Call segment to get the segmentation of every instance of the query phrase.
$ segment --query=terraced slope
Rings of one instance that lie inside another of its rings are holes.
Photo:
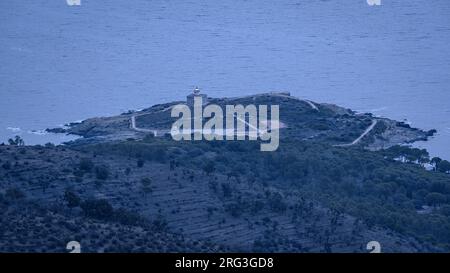
[[[317,203],[307,200],[300,192],[284,190],[278,187],[246,181],[220,174],[207,174],[201,171],[174,166],[170,163],[147,162],[139,168],[134,159],[117,156],[97,156],[60,147],[36,148],[2,146],[0,150],[1,161],[14,162],[11,169],[0,169],[0,187],[4,193],[2,198],[9,204],[2,220],[11,223],[3,226],[3,238],[11,238],[1,244],[2,249],[10,249],[31,251],[41,249],[31,234],[39,233],[49,237],[54,236],[52,230],[64,234],[45,247],[45,251],[59,251],[63,249],[62,241],[77,237],[83,242],[92,237],[97,239],[88,243],[89,251],[117,251],[123,249],[130,251],[182,251],[183,247],[177,248],[172,245],[186,244],[183,238],[201,243],[207,252],[210,246],[215,249],[229,249],[233,251],[314,251],[365,252],[366,243],[376,238],[381,241],[384,251],[423,251],[429,248],[415,240],[378,227],[369,228],[363,223],[348,215],[324,208]],[[141,215],[151,223],[158,221],[164,223],[164,229],[158,231],[163,242],[161,248],[152,248],[150,241],[159,239],[146,239],[148,232],[135,225],[114,224],[85,217],[79,208],[68,209],[63,195],[68,188],[79,196],[82,200],[95,199],[107,200],[115,209],[123,208]],[[87,157],[97,166],[106,166],[111,172],[106,180],[98,179],[94,171],[77,174],[80,168],[79,161]],[[18,215],[19,207],[26,207],[26,204],[40,204],[43,214],[29,207]],[[110,242],[112,234],[117,234],[121,247],[113,247]],[[12,189],[18,189],[24,196],[14,197]],[[41,226],[48,226],[47,232],[38,233]],[[66,225],[81,226],[73,231]],[[143,178],[149,178],[149,186],[142,182]],[[145,240],[140,245],[134,245],[135,240]],[[17,237],[11,237],[11,233],[18,233]],[[134,236],[132,241],[126,236]],[[16,244],[23,241],[21,247]]]

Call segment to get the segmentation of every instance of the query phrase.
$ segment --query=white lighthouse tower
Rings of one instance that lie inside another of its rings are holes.
[[[203,105],[207,104],[208,102],[208,98],[206,94],[202,94],[200,93],[200,89],[197,87],[196,86],[192,93],[187,96],[187,105],[189,106],[193,106],[194,104],[194,98],[197,97],[201,97]]]

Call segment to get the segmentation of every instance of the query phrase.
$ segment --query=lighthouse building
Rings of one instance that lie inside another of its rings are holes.
[[[202,99],[203,105],[207,104],[208,100],[208,98],[206,94],[202,94],[201,95],[200,90],[197,86],[193,91],[192,93],[187,96],[187,105],[189,106],[193,106],[194,104],[194,98],[197,97],[201,97]]]

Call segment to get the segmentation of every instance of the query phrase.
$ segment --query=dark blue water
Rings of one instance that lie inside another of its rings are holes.
[[[182,99],[197,85],[211,96],[233,96],[272,91],[289,91],[294,95],[321,102],[328,102],[400,120],[407,119],[414,126],[426,129],[436,128],[440,133],[431,141],[422,145],[434,154],[450,159],[450,0],[382,0],[382,7],[369,6],[365,0],[329,1],[298,0],[262,1],[255,0],[239,1],[202,1],[150,0],[118,1],[82,0],[81,7],[68,6],[64,0],[44,1],[13,0],[0,2],[0,142],[19,133],[29,143],[59,142],[60,137],[30,132],[94,116],[112,115],[131,109],[143,108],[158,103]]]

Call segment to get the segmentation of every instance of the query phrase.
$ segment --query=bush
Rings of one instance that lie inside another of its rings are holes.
[[[277,212],[282,212],[286,211],[287,207],[287,205],[284,201],[283,197],[278,193],[275,193],[271,194],[268,200],[269,207],[270,207],[272,211]]]
[[[11,188],[7,190],[6,191],[5,196],[9,199],[14,200],[21,199],[25,197],[25,193],[19,189],[17,188]]]
[[[163,232],[167,230],[167,225],[168,225],[166,220],[163,216],[159,214],[153,222],[153,227],[156,232]]]
[[[85,201],[81,203],[81,208],[84,212],[85,216],[103,220],[113,219],[111,218],[114,216],[114,212],[113,208],[107,200],[101,200],[91,199]]]
[[[437,170],[441,172],[446,173],[450,172],[450,162],[446,160],[442,160],[437,166]]]
[[[144,221],[144,218],[143,218],[137,213],[121,208],[118,208],[114,213],[114,220],[122,224],[127,225],[136,225]]]
[[[215,165],[214,161],[209,161],[204,165],[203,170],[207,175],[211,174],[215,169]]]
[[[146,162],[142,159],[138,159],[137,162],[137,166],[138,168],[142,168],[144,166],[144,162]]]
[[[142,178],[141,181],[142,187],[142,191],[143,189],[144,194],[151,193],[153,191],[151,186],[152,182],[151,178]]]
[[[9,139],[8,141],[9,145],[16,146],[24,146],[25,144],[24,140],[19,136],[15,136],[15,138],[13,139]]]
[[[6,170],[10,170],[12,165],[9,161],[6,161],[3,165],[2,163],[2,167]]]
[[[443,205],[440,210],[441,214],[446,215],[444,216],[450,217],[450,205]]]
[[[227,183],[223,183],[221,184],[223,195],[226,199],[227,198],[231,197],[232,193],[232,190],[230,184]]]
[[[160,147],[155,150],[155,154],[154,159],[158,162],[162,163],[165,162],[166,158],[166,150]]]
[[[86,172],[91,172],[94,167],[94,164],[91,159],[87,158],[83,158],[82,160],[81,158],[79,165],[79,169]]]
[[[242,215],[243,211],[239,203],[233,202],[228,204],[225,207],[225,211],[229,212],[232,216],[236,218]]]
[[[439,205],[445,202],[446,200],[446,196],[442,194],[434,192],[427,194],[426,198],[425,198],[428,205],[435,206]]]
[[[81,200],[79,196],[75,193],[69,190],[66,190],[64,195],[64,199],[67,203],[67,206],[70,208],[78,207],[80,204]]]
[[[109,167],[103,166],[99,166],[95,168],[95,170],[96,178],[100,180],[106,180],[109,176],[110,172],[108,168]]]

